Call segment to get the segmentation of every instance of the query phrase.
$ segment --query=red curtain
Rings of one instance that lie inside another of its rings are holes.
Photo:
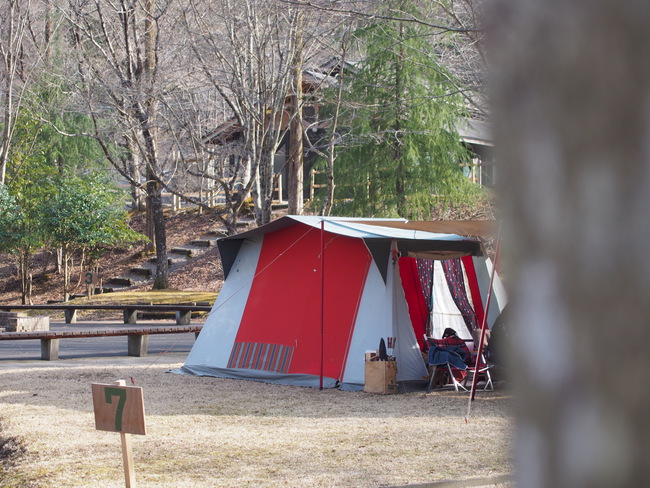
[[[429,315],[429,309],[426,303],[418,271],[417,263],[415,258],[405,257],[401,257],[398,262],[400,275],[401,280],[409,310],[409,314],[420,349],[425,351],[426,347],[424,336]]]

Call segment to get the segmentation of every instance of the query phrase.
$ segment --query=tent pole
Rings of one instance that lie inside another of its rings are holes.
[[[484,314],[481,326],[481,332],[475,366],[475,373],[472,379],[472,385],[470,397],[470,405],[475,398],[476,388],[478,377],[477,371],[478,371],[481,359],[484,344],[488,313],[493,289],[493,284],[500,255],[500,245],[501,241],[500,236],[500,230],[497,236],[497,242],[495,256],[495,260],[491,274],[489,287],[486,302]],[[468,405],[468,414],[466,420],[469,418],[470,407]]]
[[[320,252],[321,264],[321,296],[320,331],[320,368],[319,389],[323,390],[324,362],[324,292],[324,267],[325,263],[324,256],[325,247],[324,242],[324,218],[321,222],[320,236],[321,240],[320,244],[321,248]]]

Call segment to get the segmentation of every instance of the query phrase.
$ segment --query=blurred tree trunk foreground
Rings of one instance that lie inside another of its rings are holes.
[[[650,423],[646,418],[650,401],[648,384],[650,332],[650,262],[647,249],[650,236],[650,37],[647,32],[650,7],[649,1],[501,0],[493,6],[492,59],[495,110],[494,125],[502,182],[507,280],[512,286],[510,321],[513,343],[513,370],[518,391],[517,484],[523,487],[601,487],[642,486],[650,477]]]

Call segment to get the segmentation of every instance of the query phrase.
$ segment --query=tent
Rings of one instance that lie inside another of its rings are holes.
[[[376,351],[382,337],[388,345],[388,353],[397,359],[397,381],[422,380],[428,374],[421,353],[422,332],[430,315],[425,295],[409,271],[409,263],[426,262],[458,262],[457,258],[471,261],[482,254],[481,244],[476,238],[409,228],[406,221],[399,219],[351,219],[332,217],[286,216],[258,228],[218,240],[225,279],[224,284],[199,336],[179,372],[190,374],[255,380],[284,384],[331,388],[362,389],[364,382],[364,356],[367,351]],[[441,294],[441,306],[450,308],[454,301]],[[452,317],[444,309],[433,309],[449,323]],[[474,270],[488,270],[483,265]]]

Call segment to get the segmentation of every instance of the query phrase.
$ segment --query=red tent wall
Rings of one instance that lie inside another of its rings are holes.
[[[288,373],[320,375],[321,308],[320,230],[301,224],[265,234],[255,277],[237,336],[229,367],[243,367]],[[325,233],[325,275],[324,358],[323,373],[325,377],[341,379],[349,342],[353,332],[359,304],[372,258],[362,240]]]

